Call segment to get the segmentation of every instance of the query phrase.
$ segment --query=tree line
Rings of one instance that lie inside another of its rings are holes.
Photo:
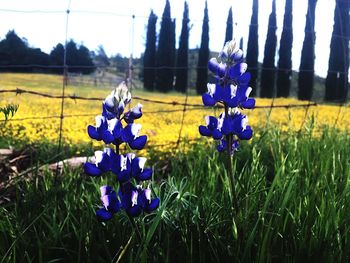
[[[28,42],[17,35],[13,29],[6,34],[6,38],[0,41],[0,72],[34,72],[57,73],[62,74],[63,70],[65,46],[60,43],[55,46],[49,54],[43,52],[38,48],[33,48],[29,46]],[[69,72],[88,74],[94,71],[95,67],[89,49],[83,45],[79,45],[72,40],[70,40],[66,46],[67,51],[66,54],[66,63]]]
[[[253,95],[269,98],[276,97],[289,97],[291,90],[292,72],[293,20],[293,0],[286,0],[284,13],[282,34],[277,52],[276,19],[276,1],[272,0],[272,10],[268,20],[268,28],[264,50],[264,58],[261,66],[258,61],[259,50],[258,35],[258,22],[259,0],[253,0],[251,21],[249,27],[249,33],[247,45],[246,60],[249,66],[252,77],[250,84],[253,89]],[[157,17],[152,10],[148,19],[143,75],[145,89],[166,92],[173,90],[186,93],[188,84],[188,57],[189,49],[188,45],[190,29],[189,9],[186,0],[184,4],[181,33],[179,39],[179,48],[175,48],[175,19],[171,18],[171,8],[168,0],[165,5],[161,20],[159,34],[157,34]],[[348,76],[349,62],[350,20],[349,14],[350,8],[350,2],[343,0],[335,0],[333,33],[331,39],[328,71],[325,83],[325,100],[342,102],[347,99],[349,84]],[[305,33],[301,54],[297,86],[298,98],[302,100],[311,100],[313,95],[314,81],[315,43],[316,39],[315,28],[315,12],[317,0],[308,0],[308,6],[306,14]],[[198,52],[196,90],[198,94],[206,92],[206,85],[208,78],[207,64],[210,52],[209,47],[209,27],[208,6],[206,1],[205,4],[203,18],[201,42]],[[232,8],[229,8],[226,25],[225,42],[233,38],[233,25]],[[240,39],[240,46],[243,47],[243,39]],[[274,60],[278,51],[278,61]]]

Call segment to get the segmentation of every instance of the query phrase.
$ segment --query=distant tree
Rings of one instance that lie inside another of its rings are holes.
[[[315,21],[315,11],[317,0],[308,0],[308,9],[306,17],[305,34],[302,50],[301,59],[299,70],[298,87],[298,98],[302,100],[311,100],[313,91],[314,77],[314,71],[315,49],[315,43],[316,37],[314,29]]]
[[[88,74],[92,73],[95,69],[95,67],[91,57],[91,54],[88,48],[83,45],[80,45],[77,52],[77,56],[78,60],[77,63],[80,67],[80,65],[83,66],[77,69],[78,71],[79,72],[83,74]]]
[[[94,71],[95,69],[89,49],[83,45],[78,46],[72,39],[66,45],[67,52],[66,50],[66,63],[68,67],[68,71],[77,73],[88,74]],[[51,65],[58,66],[63,66],[64,62],[64,57],[65,47],[61,44],[57,44],[53,49],[50,54],[50,61]],[[63,72],[63,68],[58,68],[53,70],[54,72],[59,73]]]
[[[224,44],[225,45],[228,41],[232,40],[233,36],[233,20],[232,11],[232,7],[230,7],[228,14],[226,25],[225,39]]]
[[[326,80],[326,85],[325,100],[330,101],[337,101],[342,102],[346,101],[348,93],[349,85],[348,81],[349,59],[349,49],[350,27],[349,9],[350,3],[343,0],[337,0],[334,13],[334,21],[333,32],[330,47],[330,52],[329,61],[328,72]]]
[[[246,61],[250,69],[251,77],[250,85],[252,88],[252,95],[256,94],[257,85],[258,67],[258,53],[259,49],[258,44],[258,0],[253,0],[252,13],[251,20],[249,28],[249,35],[248,39],[247,50]]]
[[[207,65],[209,58],[209,23],[208,10],[207,1],[205,1],[204,15],[202,29],[201,43],[198,56],[196,88],[198,94],[201,94],[207,91],[207,87],[208,75]]]
[[[97,67],[106,67],[110,65],[109,57],[107,55],[105,51],[103,46],[101,45],[99,45],[96,51],[95,53],[94,51],[94,55],[93,59],[94,63]]]
[[[129,66],[129,58],[127,57],[125,57],[118,53],[119,54],[117,54],[111,58],[112,65],[115,66],[115,67],[118,73],[119,72],[125,74],[127,74]]]
[[[243,37],[241,37],[240,40],[239,48],[242,50],[243,50],[243,40],[244,42]]]
[[[62,67],[63,66],[64,54],[64,46],[60,43],[54,47],[50,53],[49,57],[51,65],[56,66]],[[58,74],[62,74],[63,70],[62,68],[53,68],[52,71]]]
[[[188,56],[189,34],[189,14],[188,5],[186,1],[184,3],[184,8],[181,33],[179,43],[179,48],[177,52],[176,67],[176,75],[175,90],[179,91],[180,92],[186,92],[187,87],[188,73]]]
[[[293,18],[292,9],[293,0],[286,0],[284,17],[283,24],[283,28],[281,37],[280,42],[279,55],[277,75],[277,97],[289,97],[290,93],[291,86],[292,68],[292,55],[293,35],[292,22]]]
[[[6,35],[5,39],[0,41],[0,65],[7,66],[0,69],[1,71],[18,72],[46,71],[47,70],[41,66],[47,66],[49,63],[49,56],[37,48],[30,48],[28,45],[27,40],[23,38],[22,39],[14,32],[16,31],[10,30]],[[23,67],[19,66],[23,65]]]
[[[146,45],[143,62],[144,69],[143,70],[144,88],[148,90],[152,91],[154,88],[156,73],[155,67],[156,65],[156,29],[157,17],[154,13],[152,9],[148,19]]]
[[[173,43],[172,39],[173,39],[174,28],[173,22],[171,18],[171,13],[169,0],[166,0],[166,4],[163,12],[160,31],[159,36],[158,44],[158,48],[156,56],[156,64],[158,68],[156,72],[156,78],[155,87],[158,91],[167,92],[172,90],[173,82],[173,68],[174,64],[173,53]]]
[[[171,73],[170,77],[172,81],[170,88],[171,91],[174,87],[175,83],[174,84],[175,76],[175,70],[174,68],[176,64],[176,19],[173,19],[172,21],[171,32],[171,36],[170,41],[171,45],[170,46],[170,50],[169,54],[171,59],[170,61]]]
[[[261,85],[260,96],[263,97],[270,98],[274,97],[275,77],[276,70],[275,69],[275,57],[277,41],[276,30],[277,29],[276,24],[276,5],[275,0],[273,0],[272,5],[272,11],[269,17],[267,36],[265,44],[263,64],[261,74]]]

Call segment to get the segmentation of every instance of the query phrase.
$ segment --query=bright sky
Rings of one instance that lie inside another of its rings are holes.
[[[158,17],[158,32],[162,13],[165,5],[165,0],[34,0],[0,0],[0,39],[3,39],[9,30],[14,29],[19,36],[27,39],[30,45],[41,49],[48,54],[57,43],[64,43],[65,39],[66,19],[66,11],[70,1],[71,1],[68,28],[68,39],[72,38],[78,43],[82,43],[91,50],[95,50],[99,44],[103,45],[108,55],[121,54],[128,57],[132,51],[137,58],[144,50],[147,21],[151,8]],[[237,39],[244,38],[244,50],[247,43],[249,26],[252,9],[252,0],[208,0],[210,40],[210,49],[217,52],[222,48],[225,35],[226,21],[229,7],[233,6],[234,35]],[[334,0],[319,0],[317,4],[315,29],[316,33],[316,57],[315,66],[316,74],[326,76],[328,65],[329,47],[333,26]],[[307,0],[293,0],[293,28],[294,38],[292,55],[293,69],[299,69],[301,49],[304,37],[304,31],[307,8]],[[192,27],[190,34],[190,48],[194,48],[200,45],[204,4],[205,0],[188,0],[190,16]],[[272,0],[259,0],[259,61],[262,61],[267,30],[268,18],[271,11]],[[171,16],[177,19],[176,26],[176,37],[177,41],[180,34],[183,9],[183,1],[177,0],[170,0],[171,10]],[[277,0],[277,23],[278,50],[280,37],[282,30],[285,0]],[[49,13],[35,12],[13,12],[8,10],[45,11],[50,11]],[[132,17],[133,13],[136,16],[133,28]]]

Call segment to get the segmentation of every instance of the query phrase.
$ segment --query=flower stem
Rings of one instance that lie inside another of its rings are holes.
[[[232,134],[228,134],[227,136],[226,134],[227,146],[227,161],[226,165],[228,176],[230,183],[230,187],[232,198],[232,207],[235,211],[237,215],[239,210],[237,199],[235,187],[235,179],[233,174],[232,165],[232,138],[233,140]],[[228,112],[228,107],[225,103],[225,118],[227,118],[229,117]]]

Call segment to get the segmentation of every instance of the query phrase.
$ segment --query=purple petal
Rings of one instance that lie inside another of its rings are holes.
[[[207,126],[207,127],[209,130],[213,130],[217,128],[218,124],[218,122],[217,118],[216,118],[212,116],[206,116],[205,118]]]
[[[222,134],[220,130],[216,129],[214,129],[212,133],[213,139],[217,140],[221,139],[223,135]]]
[[[112,213],[103,208],[100,209],[96,211],[96,215],[98,219],[98,220],[103,221],[107,221],[111,219],[113,215]]]
[[[200,125],[199,128],[199,132],[202,136],[206,136],[210,137],[212,134],[212,133],[206,126]]]
[[[130,143],[129,141],[129,146],[133,149],[139,150],[143,149],[143,148],[145,145],[147,141],[147,136],[145,135],[143,135],[136,138],[136,139],[131,141]]]
[[[112,131],[106,130],[105,130],[102,135],[102,139],[105,144],[109,144],[113,142],[114,141],[114,137],[112,133],[110,132]]]
[[[253,109],[255,106],[255,101],[256,103],[255,99],[251,98],[249,98],[249,99],[245,101],[242,103],[242,107],[246,109]]]
[[[204,105],[207,106],[214,106],[216,103],[216,101],[210,94],[206,93],[202,95],[202,100]]]
[[[251,78],[251,74],[249,72],[245,72],[243,75],[238,78],[238,81],[240,85],[244,85],[248,84]]]
[[[217,146],[217,150],[220,152],[224,152],[227,148],[227,144],[226,140],[221,140],[219,145]]]
[[[134,135],[132,133],[132,124],[128,124],[121,132],[121,138],[123,142],[127,142],[128,143],[134,139]]]
[[[208,65],[208,69],[216,75],[220,77],[223,77],[225,74],[226,66],[223,64],[217,63],[219,62],[215,59],[217,58],[213,58],[209,60]]]
[[[97,169],[96,165],[88,162],[84,164],[84,172],[89,175],[92,176],[99,176],[103,173],[102,172],[98,167]]]
[[[221,132],[225,135],[227,135],[232,132],[232,124],[230,118],[224,118],[223,123],[221,128]]]
[[[125,209],[128,215],[130,215],[132,217],[136,217],[140,215],[142,211],[141,207],[138,205],[134,205],[136,206],[130,207]]]
[[[88,125],[87,130],[89,136],[93,139],[97,140],[101,140],[101,138],[95,127],[91,125]]]
[[[160,203],[160,199],[159,198],[155,198],[151,200],[150,204],[147,205],[144,210],[147,213],[149,213],[153,211],[158,208]]]
[[[239,139],[244,140],[248,140],[252,138],[253,132],[251,128],[249,127],[251,126],[247,126],[245,130],[239,134],[238,135]]]
[[[152,168],[145,168],[139,175],[139,177],[138,175],[136,179],[135,177],[136,180],[141,181],[150,180],[152,178],[152,174],[153,172]]]
[[[227,100],[227,105],[232,108],[234,108],[238,106],[238,102],[237,97],[232,97],[234,98],[229,98],[231,99]]]
[[[122,129],[123,129],[121,121],[118,120],[112,130],[113,135],[115,138],[119,138],[121,134]]]

